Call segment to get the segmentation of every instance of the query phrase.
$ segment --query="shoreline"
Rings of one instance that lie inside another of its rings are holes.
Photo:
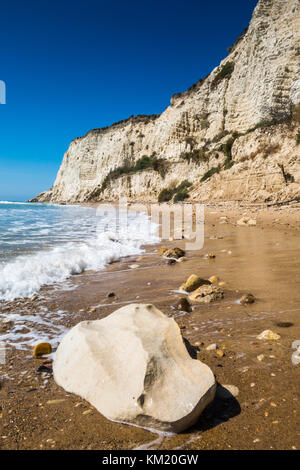
[[[240,395],[228,402],[216,401],[202,415],[196,426],[179,435],[164,437],[139,428],[108,421],[86,402],[78,397],[67,393],[56,385],[51,374],[36,372],[42,361],[31,357],[32,351],[8,350],[6,365],[1,366],[1,448],[6,449],[129,449],[140,447],[167,449],[268,449],[299,448],[299,437],[296,433],[298,408],[299,369],[291,364],[291,342],[300,337],[299,317],[300,311],[300,295],[297,290],[298,262],[300,251],[297,237],[299,228],[299,207],[292,207],[292,211],[275,210],[266,218],[263,211],[256,213],[257,227],[236,227],[236,222],[246,209],[219,208],[209,205],[205,222],[205,244],[203,250],[187,252],[187,262],[170,265],[155,251],[162,246],[184,248],[185,240],[163,241],[158,244],[146,246],[146,253],[122,259],[97,272],[89,271],[69,279],[69,285],[78,285],[75,290],[57,291],[50,286],[42,289],[34,302],[25,299],[11,303],[6,316],[16,309],[24,314],[39,315],[43,306],[52,314],[62,309],[65,313],[59,321],[66,329],[83,320],[102,318],[128,302],[153,303],[166,314],[174,317],[181,328],[183,335],[193,344],[201,342],[199,358],[213,370],[219,383],[237,385]],[[194,273],[206,278],[216,274],[226,283],[224,300],[197,305],[191,313],[183,314],[170,308],[180,296],[174,292],[189,275]],[[270,329],[280,334],[281,339],[275,343],[257,341],[255,336],[265,329]],[[237,303],[238,298],[250,291],[258,299],[253,305],[242,306]],[[222,359],[205,347],[216,342],[224,352]],[[293,323],[289,328],[277,327],[278,322]],[[209,252],[215,253],[216,259],[207,259],[203,256]],[[108,298],[107,293],[114,291],[116,298]],[[265,357],[261,362],[256,359],[262,353]],[[255,215],[247,209],[247,216]],[[226,215],[228,220],[220,219]]]

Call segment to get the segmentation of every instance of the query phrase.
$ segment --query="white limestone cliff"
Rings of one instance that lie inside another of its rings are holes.
[[[230,53],[212,73],[185,92],[172,96],[170,105],[160,116],[145,116],[133,117],[106,128],[93,130],[83,137],[73,140],[65,155],[53,187],[35,199],[39,201],[72,202],[115,200],[120,196],[127,196],[130,200],[157,201],[158,194],[163,189],[188,179],[193,185],[190,191],[190,200],[205,201],[245,200],[256,202],[292,200],[300,196],[300,0],[259,0],[248,28],[231,49]],[[124,166],[131,167],[144,155],[158,158],[162,163],[163,171],[149,169],[112,178],[111,171]],[[197,162],[182,159],[183,152],[188,157],[193,153],[198,156]],[[229,150],[221,146],[230,140]]]

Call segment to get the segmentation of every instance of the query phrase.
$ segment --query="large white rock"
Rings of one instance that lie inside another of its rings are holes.
[[[177,324],[152,305],[133,304],[119,309],[102,320],[81,322],[69,331],[60,344],[56,352],[53,369],[55,381],[67,391],[78,395],[88,401],[108,419],[166,431],[179,432],[195,423],[203,410],[214,398],[216,386],[214,375],[209,367],[189,355]]]

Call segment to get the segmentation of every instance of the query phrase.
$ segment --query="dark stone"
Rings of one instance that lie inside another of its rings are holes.
[[[190,312],[191,310],[191,306],[189,302],[186,298],[182,297],[183,298],[178,299],[173,306],[174,309],[177,310],[181,311]]]
[[[290,322],[278,322],[277,321],[276,326],[283,328],[287,328],[293,326],[294,324]]]
[[[177,247],[166,250],[163,254],[163,256],[169,258],[173,258],[177,259],[184,256],[185,255],[185,251]]]

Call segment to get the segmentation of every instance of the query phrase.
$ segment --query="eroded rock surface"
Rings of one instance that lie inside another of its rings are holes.
[[[94,407],[108,419],[166,431],[179,432],[194,424],[203,410],[214,398],[216,386],[214,375],[209,367],[197,360],[192,359],[188,352],[176,322],[151,305],[131,304],[116,311],[104,319],[93,321],[84,321],[72,328],[63,339],[56,353],[53,368],[55,381],[67,391],[76,394],[90,402]]]

